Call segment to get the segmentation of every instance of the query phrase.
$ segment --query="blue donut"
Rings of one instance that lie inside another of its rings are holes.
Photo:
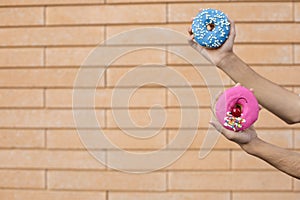
[[[202,46],[209,48],[217,48],[224,44],[228,37],[229,37],[230,29],[230,23],[227,17],[222,11],[214,9],[205,9],[200,12],[195,18],[193,21],[192,26],[192,31],[194,35],[194,40]]]

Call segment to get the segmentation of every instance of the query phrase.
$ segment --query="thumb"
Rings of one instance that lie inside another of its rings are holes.
[[[212,121],[208,122],[219,132],[227,138],[227,139],[232,140],[234,139],[236,133],[232,131],[230,131],[226,129],[218,122],[214,121]]]

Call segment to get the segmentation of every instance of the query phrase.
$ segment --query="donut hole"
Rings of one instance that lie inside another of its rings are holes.
[[[241,109],[239,110],[243,111],[243,108],[241,104],[236,104],[235,107]]]
[[[215,25],[211,23],[209,23],[209,25],[208,23],[206,27],[208,31],[213,31],[213,30],[215,27]]]

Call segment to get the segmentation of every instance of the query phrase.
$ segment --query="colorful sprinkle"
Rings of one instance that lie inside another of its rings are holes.
[[[234,117],[231,113],[232,112],[227,112],[226,115],[225,119],[224,117],[225,123],[224,121],[224,126],[227,127],[231,128],[234,132],[239,131],[242,127],[244,122],[245,124],[246,120],[241,117],[243,116],[238,117]]]

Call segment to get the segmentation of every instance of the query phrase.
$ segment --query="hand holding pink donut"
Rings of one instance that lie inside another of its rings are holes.
[[[225,92],[221,94],[216,103],[215,110],[216,116],[218,120],[226,129],[231,130],[238,132],[238,131],[242,131],[248,128],[257,120],[259,111],[260,110],[258,102],[252,91],[242,86],[239,85],[232,88],[226,90]]]

